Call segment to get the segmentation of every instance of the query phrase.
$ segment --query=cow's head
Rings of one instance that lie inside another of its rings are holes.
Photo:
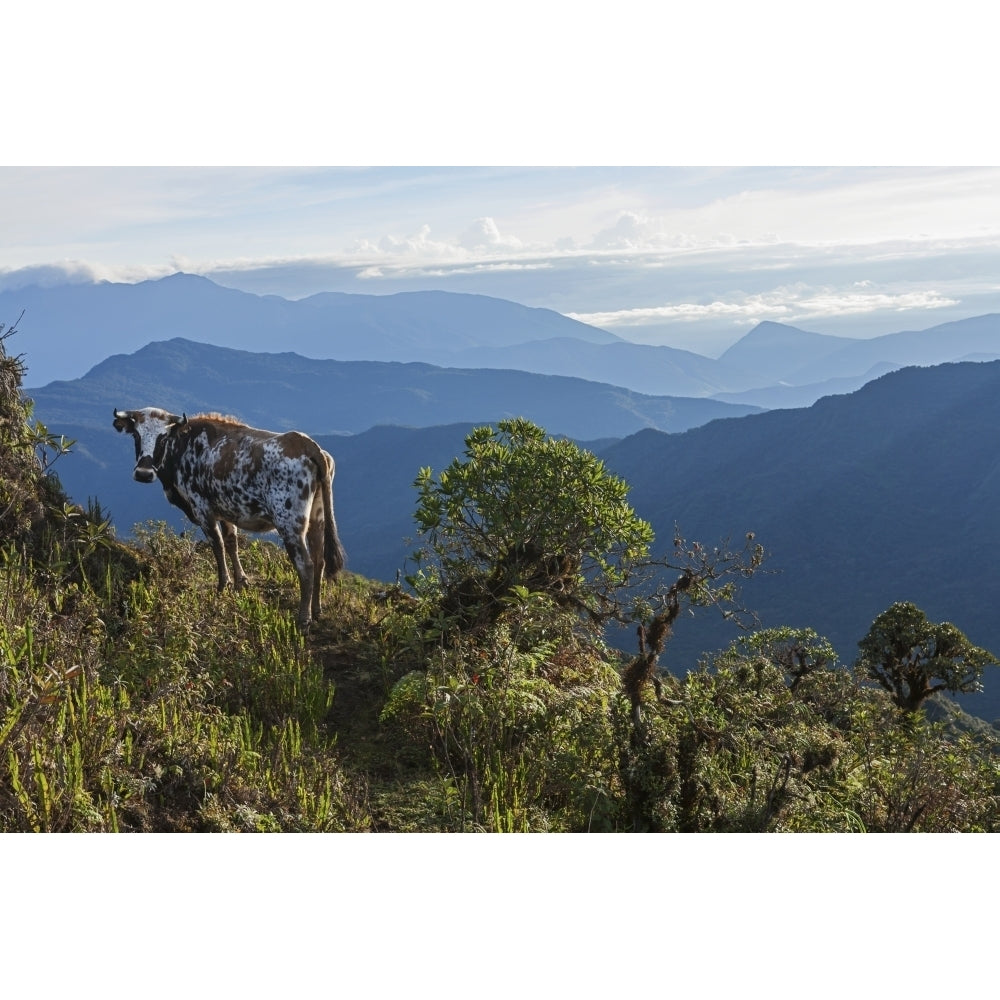
[[[150,484],[155,480],[158,467],[162,460],[165,447],[170,435],[187,423],[186,415],[178,416],[157,408],[149,407],[137,410],[114,410],[114,428],[131,434],[135,442],[136,460],[133,476],[136,481]]]

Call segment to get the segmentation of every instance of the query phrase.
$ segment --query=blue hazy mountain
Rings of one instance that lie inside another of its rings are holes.
[[[874,380],[850,395],[825,397],[806,409],[776,410],[735,421],[717,422],[676,435],[644,430],[602,451],[608,467],[631,483],[631,499],[638,512],[651,521],[661,542],[669,541],[676,523],[685,536],[711,545],[729,537],[737,547],[751,530],[770,553],[769,572],[752,580],[743,591],[746,604],[760,613],[763,625],[811,626],[831,640],[848,663],[875,616],[896,601],[912,601],[934,620],[952,620],[974,642],[1000,655],[1000,576],[996,570],[1000,538],[1000,361],[902,369]],[[734,635],[709,616],[680,623],[663,663],[674,669],[688,668],[701,650],[721,647]],[[986,678],[987,694],[960,698],[967,710],[990,720],[1000,718],[1000,668]]]
[[[849,338],[814,333],[781,323],[766,321],[760,323],[721,355],[718,361],[729,366],[752,373],[773,383],[790,381],[798,370],[814,365],[821,368],[823,360],[858,342]]]
[[[491,422],[507,416],[525,416],[553,432],[579,438],[622,437],[646,426],[676,432],[719,418],[742,416],[759,409],[702,398],[648,396],[610,385],[568,377],[489,369],[447,369],[421,363],[316,360],[293,353],[264,354],[213,346],[178,338],[150,344],[131,354],[108,357],[83,377],[29,390],[39,418],[51,428],[66,424],[104,429],[112,409],[157,405],[178,412],[223,411],[255,426],[304,429],[312,434],[357,433],[379,424],[422,426],[465,421]]]
[[[686,350],[619,341],[612,343],[582,342],[565,338],[556,338],[504,347],[488,347],[465,350],[452,358],[452,363],[475,367],[506,368],[610,382],[643,393],[709,397],[759,388],[764,378],[739,367]],[[446,360],[442,355],[437,361],[444,364]]]
[[[311,357],[345,360],[429,360],[429,356],[481,346],[507,345],[538,339],[567,337],[580,342],[611,343],[619,339],[612,334],[576,321],[551,310],[532,308],[488,296],[428,291],[379,296],[324,292],[298,301],[272,295],[260,296],[219,286],[206,278],[178,273],[166,278],[138,283],[71,284],[0,292],[0,315],[9,326],[23,313],[19,328],[32,386],[80,376],[109,355],[134,351],[148,343],[180,337],[215,345],[255,351],[293,351]]]
[[[966,360],[991,360],[1000,358],[1000,314],[989,314],[938,325],[923,330],[894,333],[867,340],[855,340],[842,345],[834,352],[806,361],[788,374],[788,380],[798,383],[853,375],[880,365],[890,364],[895,368],[912,365],[927,366]]]
[[[323,293],[299,300],[233,290],[198,276],[180,274],[136,284],[108,283],[32,287],[0,292],[0,320],[11,325],[24,312],[19,328],[31,386],[78,377],[110,355],[133,352],[147,344],[177,338],[255,352],[293,352],[316,359],[422,362],[450,368],[513,369],[611,383],[646,395],[708,397],[771,408],[807,405],[824,395],[851,391],[876,375],[908,365],[1000,357],[1000,316],[992,315],[864,340],[820,334],[779,323],[761,322],[717,359],[669,347],[638,344],[546,309],[538,309],[487,296],[431,291],[378,295]]]

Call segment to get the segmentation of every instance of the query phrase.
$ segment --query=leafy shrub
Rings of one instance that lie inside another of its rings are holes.
[[[981,677],[985,667],[999,662],[991,652],[975,646],[952,622],[931,623],[920,609],[908,602],[897,602],[876,618],[867,634],[859,643],[860,654],[856,667],[863,676],[876,682],[889,693],[897,707],[907,712],[916,712],[930,696],[938,692],[970,693],[982,690]]]
[[[430,582],[443,590],[443,608],[459,615],[459,625],[495,619],[504,597],[517,587],[548,595],[555,602],[601,623],[615,607],[615,592],[627,582],[636,563],[646,556],[654,535],[648,523],[637,517],[627,502],[628,485],[608,472],[596,457],[567,440],[548,438],[542,429],[523,419],[500,420],[497,431],[487,426],[475,428],[466,439],[465,458],[456,460],[435,479],[430,468],[422,469],[415,483],[419,496],[415,519],[428,544]]]
[[[550,628],[555,606],[548,597],[516,587],[489,629],[436,647],[428,656],[423,670],[406,673],[394,686],[382,714],[383,721],[401,728],[418,744],[429,746],[443,787],[453,793],[442,797],[449,807],[441,822],[448,828],[503,831],[601,828],[616,807],[614,747],[609,711],[619,689],[619,677],[596,646],[566,640]]]

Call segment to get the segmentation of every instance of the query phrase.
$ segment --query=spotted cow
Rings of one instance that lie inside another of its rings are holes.
[[[142,484],[160,480],[167,499],[203,530],[211,545],[217,562],[219,591],[231,582],[240,590],[248,580],[239,559],[237,544],[238,528],[253,532],[277,531],[297,571],[301,589],[298,623],[304,630],[320,612],[320,591],[324,570],[334,578],[344,566],[344,554],[335,525],[332,494],[335,461],[314,440],[297,431],[278,433],[253,428],[219,415],[178,416],[155,407],[132,410],[115,410],[113,425],[120,432],[128,432],[135,441],[136,463],[132,477]],[[226,560],[227,554],[234,573],[231,581]]]

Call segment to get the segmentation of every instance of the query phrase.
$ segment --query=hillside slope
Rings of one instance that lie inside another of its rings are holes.
[[[890,364],[894,367],[918,365],[929,366],[964,360],[986,360],[1000,358],[1000,314],[989,314],[934,326],[920,331],[903,331],[866,340],[857,340],[846,343],[835,352],[803,364],[790,374],[789,381],[807,383],[815,380],[851,376],[881,364]]]
[[[805,410],[774,411],[733,422],[711,424],[676,436],[645,430],[602,452],[610,468],[629,482],[636,511],[651,520],[660,539],[670,538],[676,522],[686,536],[708,542],[753,530],[771,555],[772,575],[755,579],[745,595],[748,605],[760,611],[765,625],[810,626],[830,638],[847,661],[875,616],[895,601],[913,601],[933,619],[954,621],[975,643],[1000,651],[1000,621],[994,612],[1000,597],[1000,580],[995,571],[1000,535],[994,513],[1000,506],[1000,362],[905,369],[882,377],[851,395],[825,398]],[[678,629],[675,666],[687,666],[697,650],[725,643],[725,633]],[[987,695],[963,700],[969,710],[991,719],[1000,716],[1000,677],[987,677]]]

